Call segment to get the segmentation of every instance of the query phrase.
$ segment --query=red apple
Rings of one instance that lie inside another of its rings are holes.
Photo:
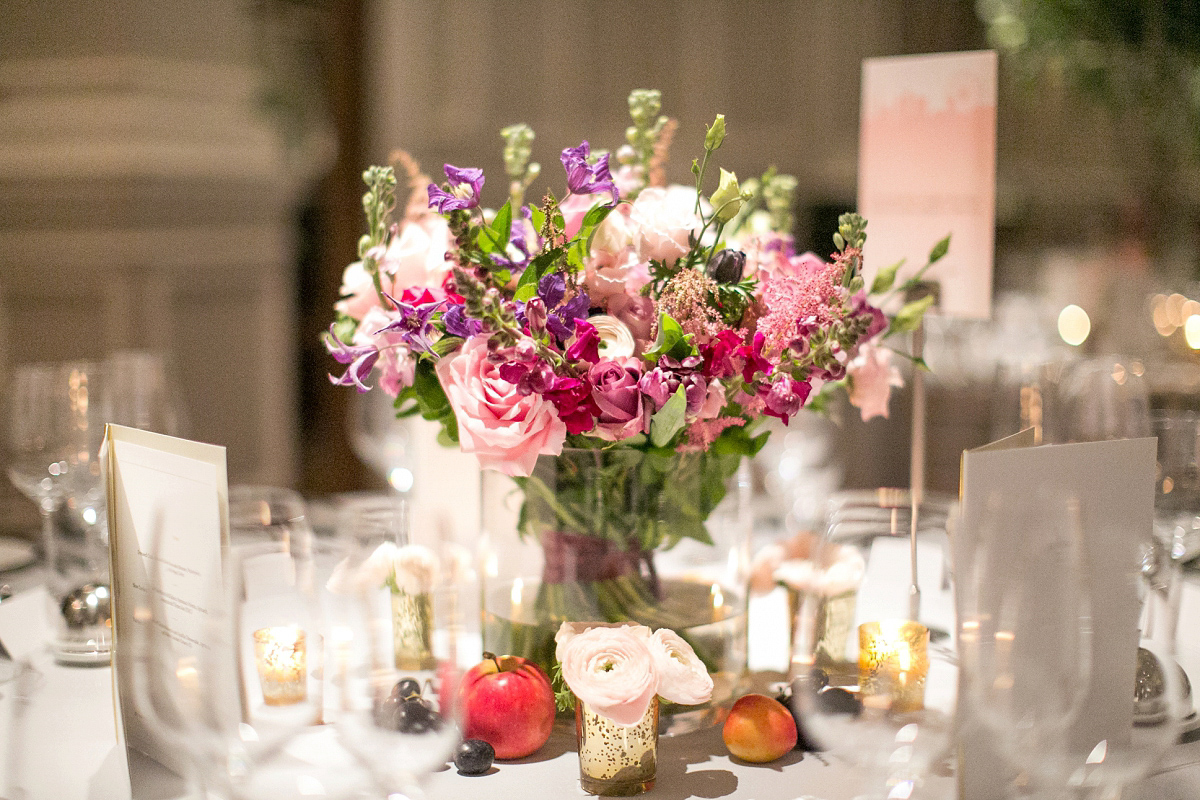
[[[481,739],[493,746],[497,759],[516,759],[532,754],[548,740],[554,723],[556,708],[550,681],[543,670],[525,658],[508,655],[497,657],[485,652],[485,660],[473,667],[464,675],[458,692],[464,719],[464,739]]]
[[[775,699],[759,694],[748,694],[737,701],[730,711],[722,731],[722,738],[732,755],[745,761],[756,763],[765,763],[780,758],[795,747],[798,736],[796,725],[790,711]]]

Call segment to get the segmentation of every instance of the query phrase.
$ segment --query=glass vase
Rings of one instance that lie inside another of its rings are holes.
[[[706,453],[648,453],[639,449],[615,447],[608,449],[567,449],[558,457],[541,457],[531,477],[515,478],[484,470],[482,486],[483,546],[483,644],[486,651],[527,657],[551,673],[554,665],[555,635],[562,622],[636,622],[654,629],[669,627],[688,641],[714,677],[713,700],[701,706],[677,706],[663,702],[660,731],[668,736],[704,727],[722,720],[746,665],[746,595],[750,521],[748,466],[741,457]]]
[[[581,786],[586,793],[604,796],[632,796],[649,791],[655,784],[659,719],[659,698],[654,696],[641,721],[632,726],[620,725],[597,713],[582,701],[576,700],[576,720]]]

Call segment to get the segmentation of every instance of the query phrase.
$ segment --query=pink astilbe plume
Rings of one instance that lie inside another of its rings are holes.
[[[717,335],[728,327],[721,321],[719,313],[709,305],[708,298],[716,288],[716,283],[698,270],[684,269],[672,278],[664,288],[658,302],[658,309],[667,314],[679,323],[684,332],[696,335],[698,340],[706,340]]]
[[[796,273],[792,272],[777,276],[766,282],[761,298],[769,312],[758,320],[757,330],[766,337],[764,352],[771,355],[778,353],[795,337],[800,321],[812,322],[824,328],[843,317],[845,312],[841,280],[845,269],[842,264],[835,262]]]
[[[701,452],[707,450],[726,428],[744,426],[746,422],[742,417],[718,417],[709,419],[698,419],[687,428],[687,441],[678,448],[680,452]]]

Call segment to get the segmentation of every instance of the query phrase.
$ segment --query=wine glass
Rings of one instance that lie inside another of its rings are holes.
[[[371,468],[384,477],[396,492],[407,494],[414,488],[417,445],[413,427],[416,421],[411,418],[398,419],[392,398],[385,391],[373,391],[355,395],[351,402],[349,424],[351,445],[356,455]]]
[[[329,797],[351,797],[362,791],[362,779],[327,727],[319,725],[324,713],[324,625],[317,587],[327,576],[313,558],[322,551],[298,534],[285,541],[258,542],[232,548],[225,563],[224,580],[205,605],[206,613],[197,642],[177,635],[180,611],[158,600],[164,596],[164,579],[160,566],[163,535],[156,532],[152,559],[146,564],[152,588],[134,614],[139,623],[129,631],[136,667],[129,672],[136,710],[160,744],[157,751],[167,765],[191,780],[202,796],[209,786],[236,800],[317,794]]]
[[[90,526],[63,525],[59,518],[65,499],[73,499],[82,488],[99,483],[100,467],[98,452],[112,407],[102,367],[89,361],[22,365],[15,372],[9,397],[6,465],[10,479],[21,492],[38,504],[42,520],[42,541],[50,571],[49,588],[57,609],[52,615],[56,629],[51,648],[56,658],[63,663],[98,663],[108,659],[110,640],[108,623],[107,542]]]
[[[845,660],[843,642],[830,643],[828,632],[837,627],[837,609],[818,592],[806,592],[800,599],[793,644],[791,702],[801,722],[802,734],[813,746],[855,766],[866,784],[864,797],[907,796],[946,754],[954,723],[957,671],[952,651],[941,644],[930,644],[930,630],[918,622],[895,618],[866,622],[858,626],[858,659]],[[825,558],[820,550],[845,546],[825,541],[810,558],[813,564],[837,563],[837,559]],[[894,593],[899,601],[907,584],[907,574]]]
[[[338,595],[338,617],[330,635],[331,664],[339,737],[371,775],[379,796],[421,797],[420,785],[429,773],[445,764],[462,735],[457,690],[458,647],[463,628],[458,597],[466,574],[455,564],[450,543],[410,534],[406,502],[400,498],[365,499],[348,510],[338,533],[346,554],[331,578],[329,588]]]
[[[1064,790],[1076,763],[1068,740],[1087,696],[1091,672],[1090,605],[1086,580],[1081,509],[1077,498],[1042,493],[1024,497],[994,491],[972,531],[965,518],[958,521],[958,535],[970,542],[957,548],[968,560],[959,574],[959,616],[958,643],[961,671],[964,729],[983,735],[1003,760],[1020,773],[1010,788],[1015,792],[1017,783],[1048,794]]]
[[[1113,591],[1135,592],[1139,607],[1132,715],[1121,718],[1114,735],[1087,741],[1082,749],[1083,755],[1072,778],[1072,784],[1084,788],[1094,800],[1117,800],[1124,786],[1146,775],[1163,754],[1177,741],[1183,721],[1192,711],[1191,688],[1187,677],[1176,659],[1175,632],[1180,574],[1177,561],[1172,558],[1168,544],[1148,536],[1129,549],[1127,583],[1113,587]]]
[[[1063,409],[1067,415],[1066,438],[1072,442],[1098,441],[1145,437],[1152,435],[1151,429],[1149,392],[1143,375],[1144,367],[1137,360],[1119,356],[1102,356],[1079,361],[1066,371],[1063,380]]]
[[[307,510],[304,498],[297,492],[287,488],[243,484],[231,486],[229,490],[229,519],[231,543],[235,545],[274,542],[286,544],[297,534],[311,542],[312,530],[307,518]]]

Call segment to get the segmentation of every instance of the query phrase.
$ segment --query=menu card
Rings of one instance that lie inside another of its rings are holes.
[[[1139,605],[1135,583],[1130,578],[1139,542],[1152,537],[1156,447],[1154,438],[1031,447],[1032,430],[962,455],[962,517],[951,541],[956,575],[965,580],[993,494],[1020,496],[1032,505],[1072,497],[1078,500],[1092,629],[1092,669],[1082,712],[1069,731],[1068,745],[1081,763],[1098,742],[1128,739],[1132,721]],[[968,726],[962,731],[959,772],[961,796],[978,800],[1004,797],[1010,771],[990,746],[987,735]],[[1055,589],[1031,575],[1028,593],[1050,597]],[[1003,527],[1004,535],[1029,538],[1034,535],[1015,526]],[[1035,648],[1038,644],[1018,628],[1016,640]],[[960,711],[963,706],[960,681]]]
[[[858,180],[858,211],[868,219],[866,283],[870,286],[876,270],[908,259],[898,274],[902,280],[921,267],[935,243],[952,233],[950,252],[924,276],[940,284],[939,312],[955,317],[986,318],[990,316],[994,231],[997,85],[997,58],[994,51],[871,58],[863,62]]]
[[[183,756],[154,734],[154,721],[143,718],[134,701],[135,677],[144,679],[149,648],[175,659],[201,658],[213,635],[209,610],[222,596],[224,553],[228,546],[228,491],[224,448],[109,424],[101,459],[106,471],[113,623],[113,678],[116,703],[118,745],[126,744],[180,774],[184,774]]]

